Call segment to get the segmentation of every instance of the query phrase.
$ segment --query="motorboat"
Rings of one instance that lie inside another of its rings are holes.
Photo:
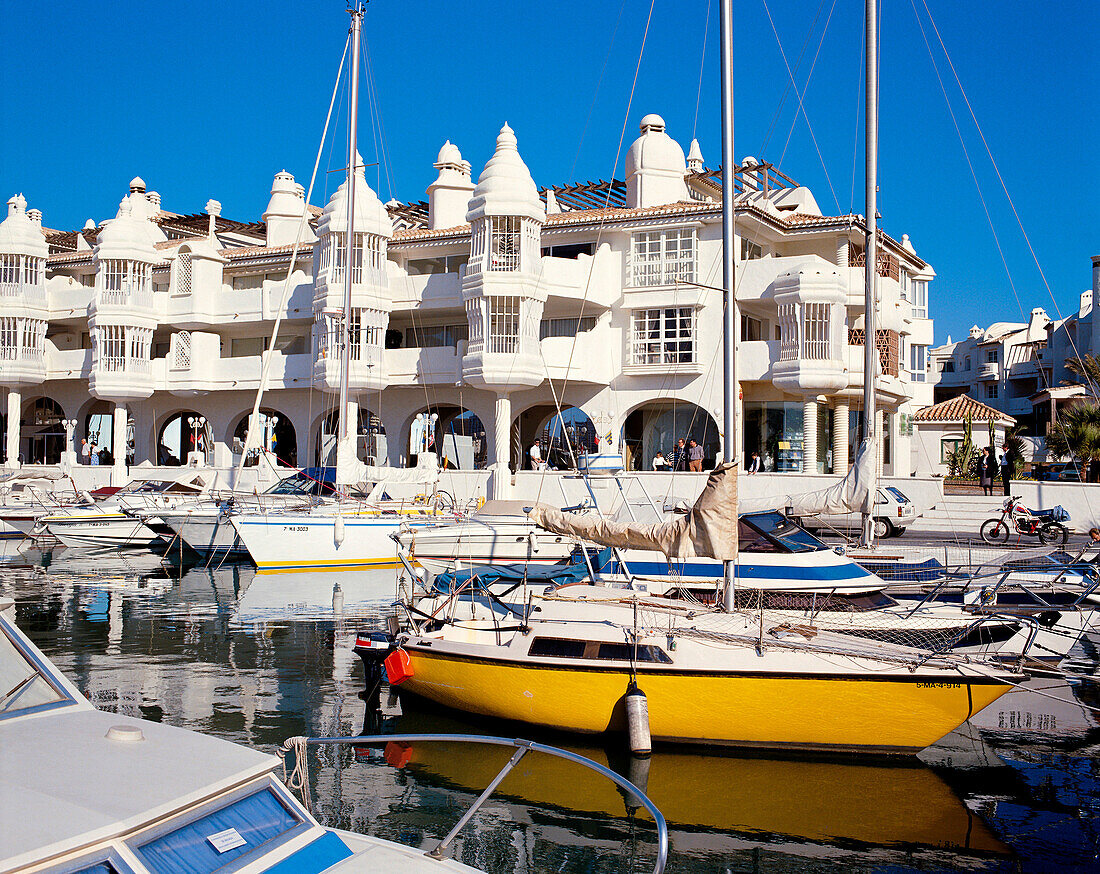
[[[152,548],[163,543],[163,537],[171,534],[155,513],[137,517],[136,512],[142,510],[166,510],[210,492],[207,474],[193,473],[174,480],[136,480],[123,488],[103,491],[101,499],[93,503],[61,508],[40,517],[36,530],[45,530],[68,547],[111,548]]]
[[[434,575],[448,570],[520,562],[535,564],[555,564],[569,557],[577,547],[578,540],[546,531],[529,519],[524,510],[531,502],[507,500],[488,500],[467,518],[449,523],[415,528],[398,532],[396,539],[409,558]]]
[[[139,874],[241,870],[252,872],[363,872],[384,870],[400,874],[475,873],[475,869],[447,857],[443,842],[432,853],[383,839],[322,826],[304,803],[276,777],[285,760],[226,741],[174,726],[97,710],[16,626],[14,601],[0,598],[0,767],[6,789],[0,802],[0,871],[129,872]],[[523,752],[541,749],[579,761],[578,755],[518,741]],[[662,853],[655,871],[660,871],[667,848],[667,831],[661,831]],[[621,778],[616,778],[641,800],[643,794]],[[300,773],[305,759],[297,758],[293,774]]]
[[[404,660],[388,678],[403,690],[457,710],[579,733],[597,733],[626,728],[626,697],[637,687],[648,699],[648,726],[654,741],[847,752],[914,753],[936,741],[1009,690],[1022,676],[988,662],[775,621],[765,611],[709,609],[698,603],[579,583],[531,593],[522,608],[473,592],[459,603],[443,595],[421,599],[407,611],[412,631],[398,637]]]
[[[248,551],[228,518],[235,513],[267,513],[310,508],[321,502],[325,495],[332,495],[334,490],[329,483],[308,471],[301,471],[283,479],[260,494],[234,493],[227,496],[186,502],[167,510],[152,508],[134,511],[134,515],[143,519],[147,516],[157,518],[174,533],[174,537],[198,554],[207,557],[247,557]]]
[[[15,471],[0,478],[0,538],[21,538],[34,536],[38,519],[44,514],[82,503],[91,503],[91,499],[77,490],[70,476],[60,471]]]

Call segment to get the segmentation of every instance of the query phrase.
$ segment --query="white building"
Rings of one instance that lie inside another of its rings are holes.
[[[455,144],[443,144],[425,202],[382,204],[359,171],[356,187],[350,382],[359,422],[359,455],[375,463],[408,464],[425,444],[463,466],[521,465],[536,435],[558,441],[565,430],[586,448],[623,453],[631,467],[648,468],[655,451],[670,452],[679,437],[698,439],[709,465],[721,450],[721,172],[705,169],[697,141],[686,156],[657,115],[647,115],[625,159],[624,180],[538,188],[522,159],[517,135],[506,124],[477,183]],[[113,218],[68,233],[43,229],[41,215],[15,196],[0,229],[0,383],[7,388],[6,462],[54,463],[87,438],[112,453],[120,478],[127,453],[136,464],[177,464],[188,458],[228,469],[239,452],[264,361],[270,356],[269,387],[262,404],[265,444],[287,464],[306,466],[331,459],[339,378],[347,204],[342,185],[322,211],[305,204],[303,188],[286,171],[276,174],[262,222],[230,222],[212,200],[203,215],[168,213],[141,179],[134,179]],[[860,215],[823,216],[811,192],[767,164],[746,157],[736,174],[743,451],[760,453],[767,469],[833,472],[852,458],[862,391],[864,226]],[[910,415],[933,400],[925,366],[932,335],[926,288],[934,273],[908,242],[883,235],[880,258],[879,387],[885,473],[907,475],[912,471]],[[267,349],[275,316],[284,317],[275,349]],[[303,238],[294,265],[290,263],[300,227]]]
[[[1100,320],[1094,318],[1094,301],[1100,293],[1100,255],[1092,259],[1092,288],[1081,294],[1077,311],[1063,318],[1051,319],[1043,308],[1032,309],[1026,322],[996,322],[986,329],[973,325],[966,339],[954,341],[949,337],[946,343],[931,350],[931,366],[937,380],[933,398],[939,403],[961,395],[967,395],[1014,418],[1033,441],[1041,461],[1044,440],[1057,416],[1058,406],[1086,396],[1086,387],[1074,384],[1079,379],[1065,367],[1066,360],[1100,352]],[[925,467],[918,464],[917,470],[925,473]]]

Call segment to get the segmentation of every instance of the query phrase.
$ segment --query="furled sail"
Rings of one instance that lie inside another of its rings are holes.
[[[740,512],[759,512],[767,510],[788,510],[791,515],[800,516],[857,512],[863,510],[868,495],[869,485],[877,455],[866,441],[859,448],[855,462],[844,477],[834,485],[817,491],[791,494],[779,494],[745,499],[740,502]]]
[[[736,559],[738,529],[737,472],[735,463],[722,463],[712,471],[701,494],[687,514],[656,524],[625,523],[589,516],[572,515],[542,504],[537,504],[528,511],[529,518],[547,530],[605,546],[659,551],[672,559],[686,559],[696,557],[730,560]]]

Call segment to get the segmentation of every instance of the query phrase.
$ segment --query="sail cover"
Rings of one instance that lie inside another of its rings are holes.
[[[777,494],[741,500],[740,512],[759,512],[767,510],[787,510],[791,515],[800,516],[857,512],[863,509],[868,495],[869,485],[877,455],[866,441],[859,448],[855,462],[844,477],[832,486],[818,491],[789,494]]]
[[[706,558],[730,560],[736,559],[738,516],[736,463],[722,463],[712,471],[701,494],[687,514],[657,524],[623,523],[595,517],[568,514],[543,504],[537,504],[527,512],[530,519],[547,530],[606,546],[659,551],[671,559]]]

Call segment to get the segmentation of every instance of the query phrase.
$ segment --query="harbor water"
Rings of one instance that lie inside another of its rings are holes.
[[[540,734],[535,739],[578,751],[636,781],[662,810],[670,827],[669,872],[908,871],[1100,871],[1100,720],[1095,648],[1090,641],[1074,655],[1072,679],[1038,679],[1006,696],[916,759],[782,757],[659,747],[648,761],[630,757],[625,736],[584,739]],[[257,575],[250,565],[180,568],[152,554],[22,550],[8,541],[0,574],[0,595],[15,597],[19,627],[102,709],[186,727],[275,754],[288,737],[451,732],[532,737],[523,726],[480,723],[409,700],[383,686],[380,716],[366,711],[362,665],[352,649],[357,631],[386,625],[397,589],[396,571]],[[653,824],[630,796],[577,765],[529,752],[454,843],[454,857],[489,872],[638,872],[652,870],[655,848]],[[325,747],[308,758],[312,809],[324,823],[426,847],[444,836],[513,752],[492,746],[393,742],[374,746]]]

